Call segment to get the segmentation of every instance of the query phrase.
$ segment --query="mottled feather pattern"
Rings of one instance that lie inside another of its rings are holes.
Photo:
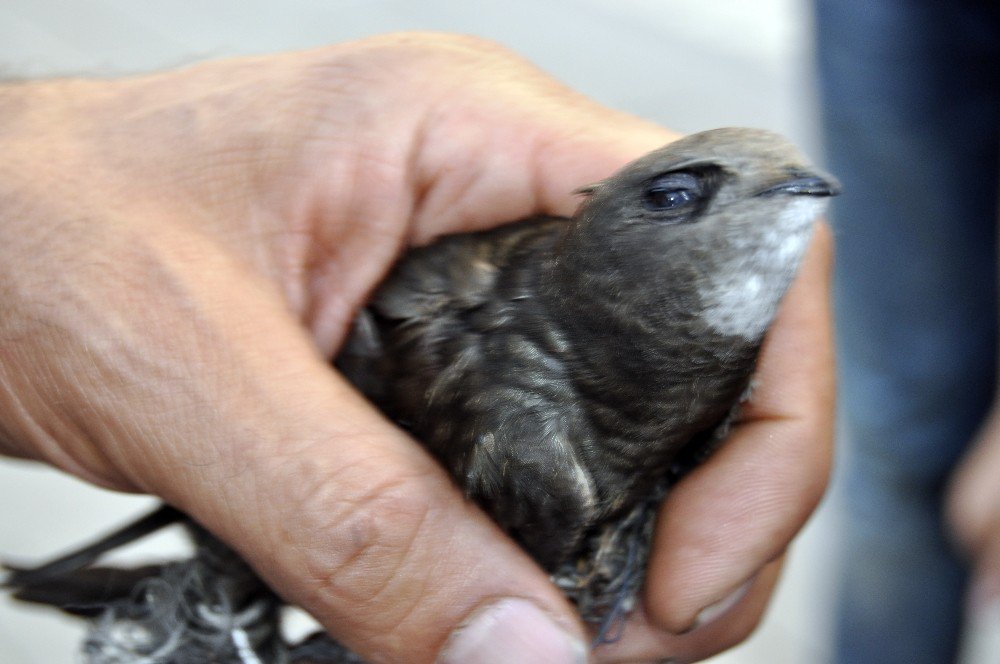
[[[595,507],[593,485],[578,458],[574,441],[582,437],[576,418],[562,406],[578,401],[562,359],[566,345],[539,296],[539,264],[547,261],[568,220],[543,217],[472,235],[446,237],[434,244],[411,253],[394,271],[368,307],[383,349],[377,365],[383,381],[368,394],[382,409],[405,426],[442,460],[470,496],[478,501],[542,562],[551,568],[566,556]],[[355,383],[370,380],[371,367],[357,360],[369,342],[361,337],[358,352],[352,335],[336,364]],[[566,534],[566,538],[550,538],[553,529]]]
[[[813,221],[838,186],[779,136],[758,129],[719,129],[690,136],[640,158],[602,182],[586,187],[586,197],[573,218],[538,217],[475,233],[443,237],[403,256],[360,313],[335,364],[366,396],[438,458],[464,492],[531,554],[597,630],[596,644],[618,638],[641,590],[657,509],[672,485],[722,443],[748,391],[762,340],[808,244]],[[130,628],[162,633],[157,611],[168,605],[174,642],[205,630],[195,617],[223,601],[229,616],[215,621],[218,651],[212,661],[240,664],[357,663],[361,658],[320,634],[294,647],[280,641],[273,594],[225,547],[189,522],[199,553],[182,565],[200,581],[167,600],[136,591],[128,604],[110,600],[91,636],[128,638]],[[63,606],[85,600],[91,586],[73,574],[124,540],[122,533],[40,569],[14,573],[6,582],[27,598]],[[88,656],[90,664],[136,664],[149,661],[140,647],[133,658]],[[178,568],[159,565],[148,576],[174,580]],[[113,642],[122,654],[129,643]],[[262,611],[246,613],[259,600]]]

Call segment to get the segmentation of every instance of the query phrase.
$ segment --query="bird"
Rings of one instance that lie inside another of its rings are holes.
[[[420,442],[447,469],[456,484],[536,560],[596,630],[595,646],[617,639],[640,594],[657,508],[674,484],[721,445],[749,394],[762,341],[802,260],[814,227],[840,185],[778,134],[761,129],[723,128],[691,134],[640,157],[604,180],[577,189],[582,201],[573,217],[538,216],[481,231],[445,236],[405,253],[360,311],[333,365],[382,411]],[[362,662],[358,656],[321,634],[300,644],[284,644],[276,627],[279,599],[227,547],[173,508],[166,506],[103,540],[39,568],[12,568],[3,584],[21,598],[98,616],[85,648],[94,664],[213,661],[252,664],[276,662]],[[192,560],[133,571],[108,582],[111,570],[91,565],[105,551],[173,522],[186,522],[196,544]],[[126,659],[114,638],[136,641],[145,658]],[[213,638],[177,637],[177,622],[199,622],[190,632]],[[176,649],[164,659],[147,659],[172,638]],[[171,629],[149,622],[167,604]]]

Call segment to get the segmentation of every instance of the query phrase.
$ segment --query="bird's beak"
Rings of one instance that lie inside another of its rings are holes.
[[[795,173],[792,178],[769,187],[758,193],[757,196],[765,197],[780,194],[814,196],[820,197],[835,196],[841,192],[840,184],[830,175],[818,175],[814,173]]]

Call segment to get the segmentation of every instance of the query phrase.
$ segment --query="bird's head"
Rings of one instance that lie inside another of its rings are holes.
[[[774,133],[758,129],[727,128],[701,132],[671,143],[631,163],[606,180],[580,191],[588,195],[568,233],[565,250],[580,253],[572,263],[615,274],[623,301],[634,300],[639,306],[663,305],[700,320],[713,332],[756,340],[763,334],[806,249],[816,217],[824,211],[829,197],[839,192],[838,182],[809,163],[789,141]]]

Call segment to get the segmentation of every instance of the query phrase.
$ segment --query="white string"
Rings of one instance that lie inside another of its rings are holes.
[[[244,664],[263,664],[251,646],[249,638],[246,632],[243,628],[237,627],[231,630],[231,637],[236,649],[241,662]]]

